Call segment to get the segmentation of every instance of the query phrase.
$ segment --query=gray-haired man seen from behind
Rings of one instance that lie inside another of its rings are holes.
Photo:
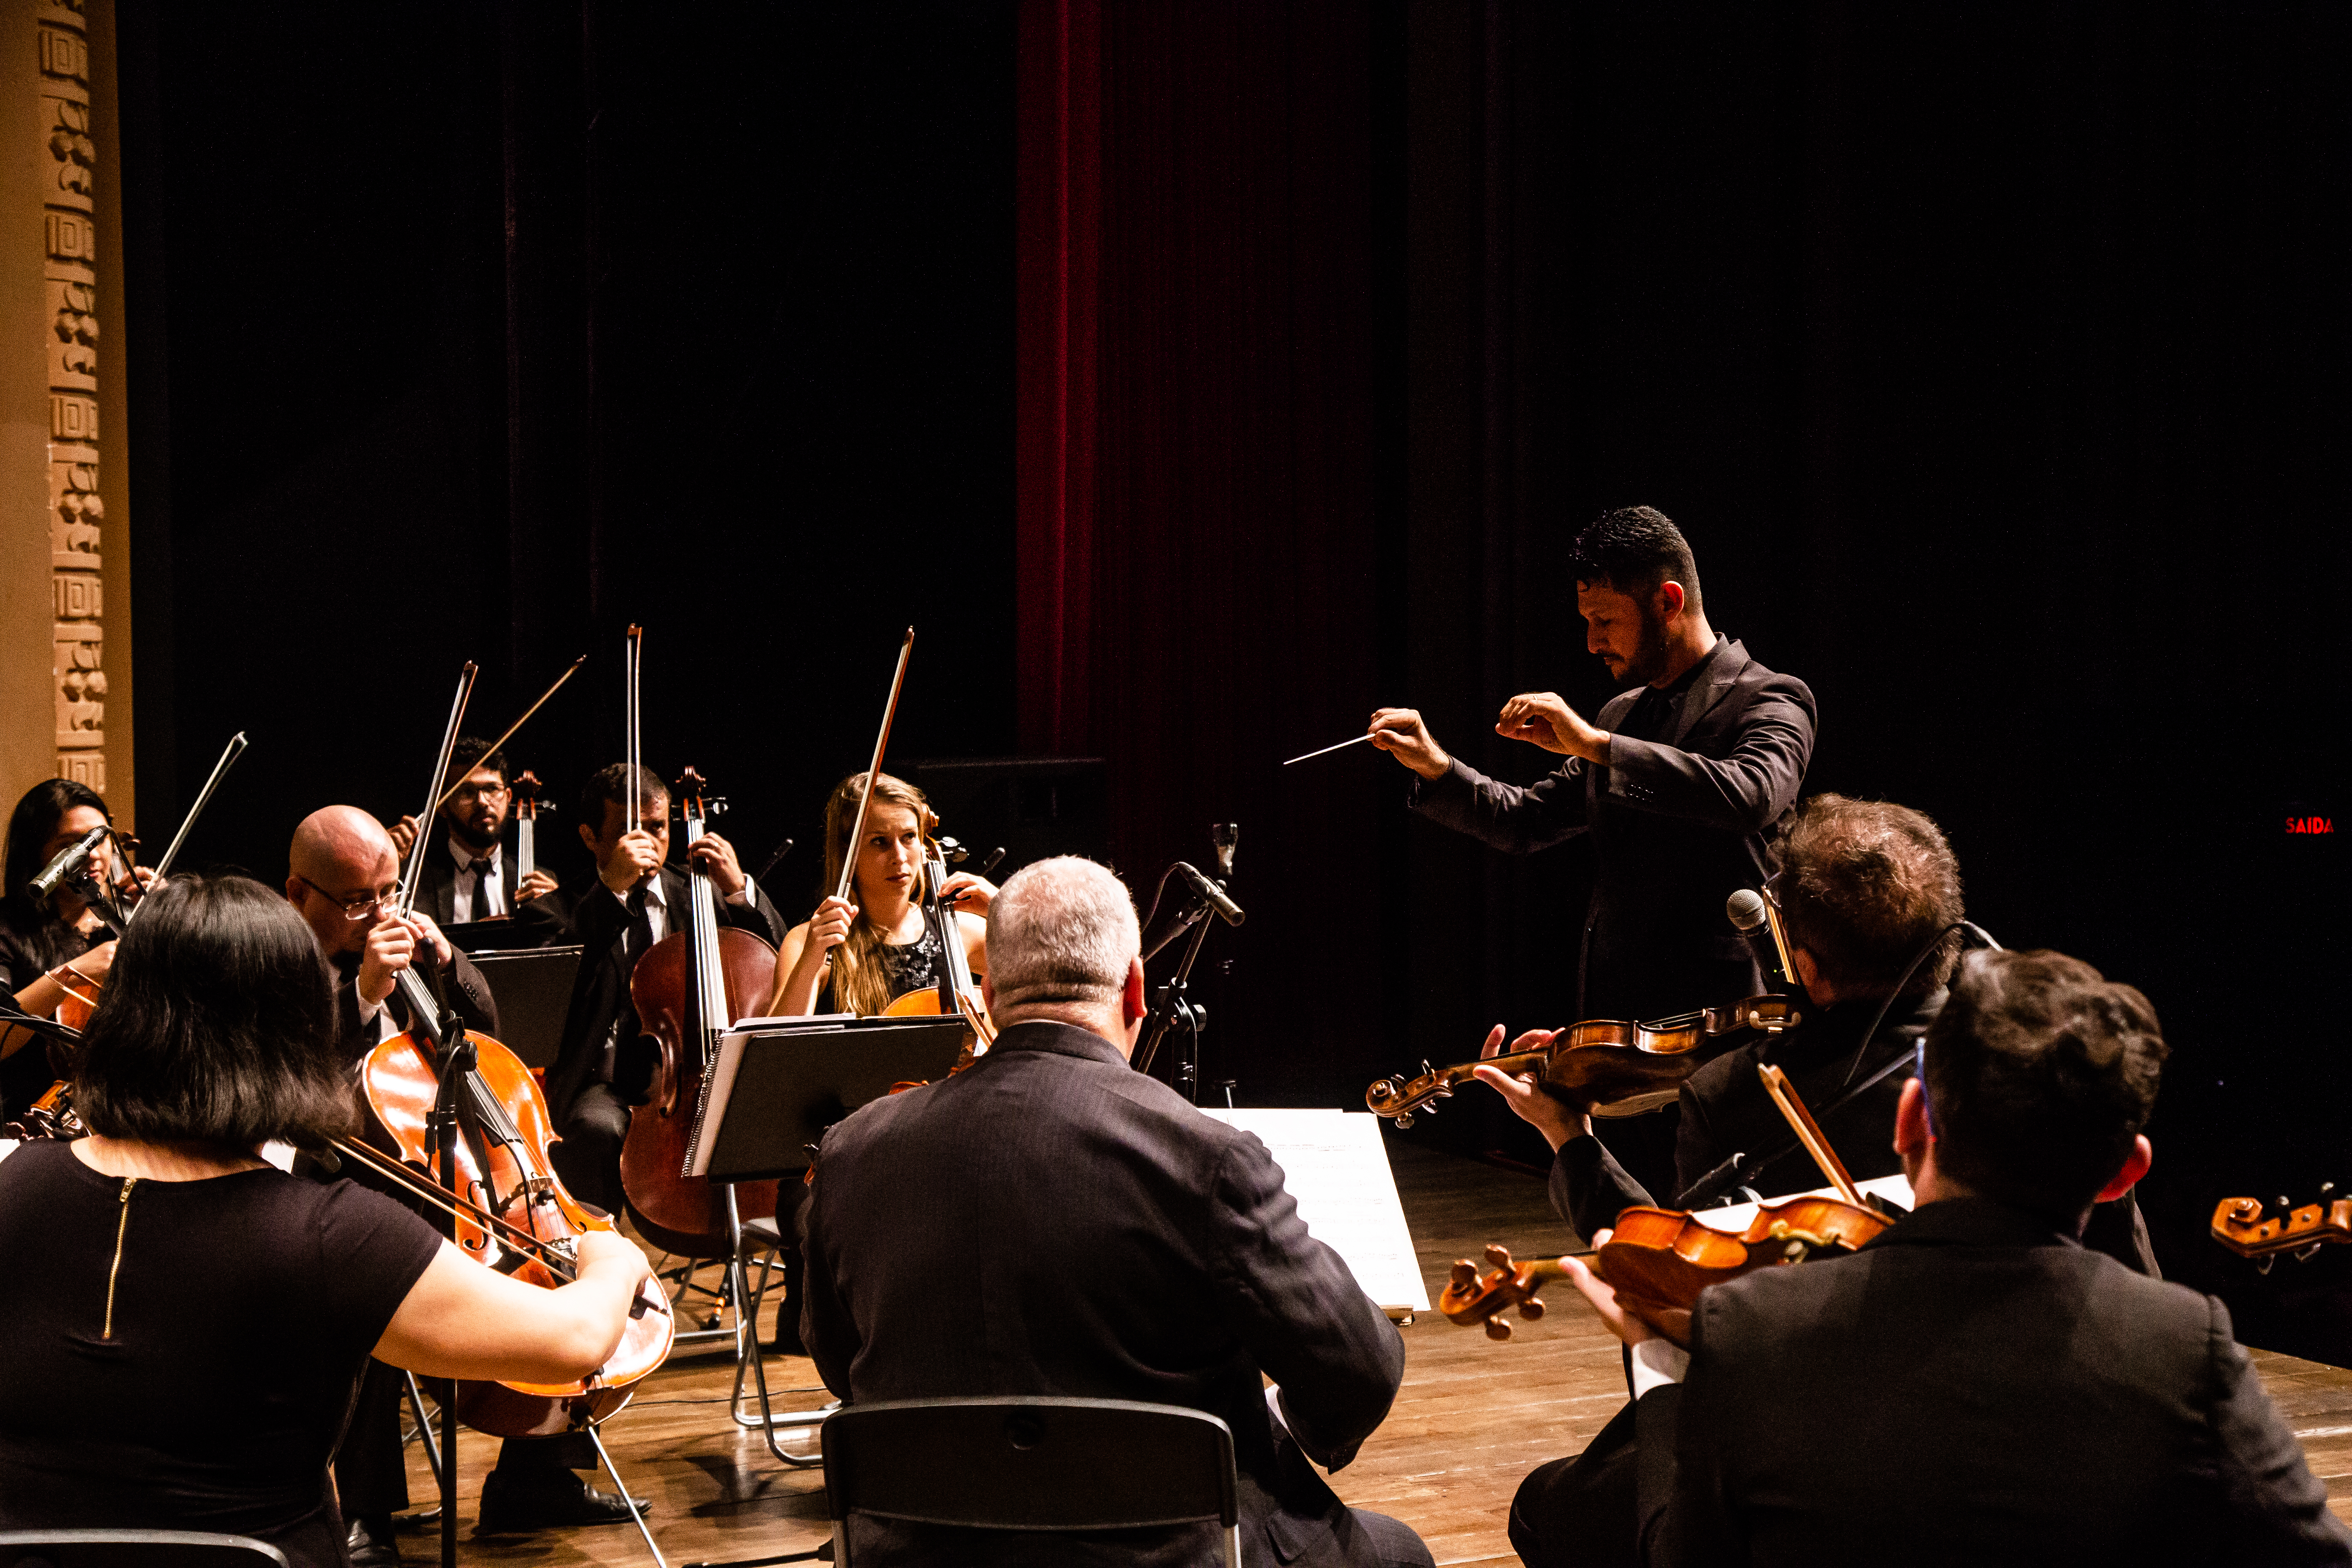
[[[1002,1032],[994,1047],[961,1074],[864,1107],[825,1135],[801,1226],[808,1269],[802,1332],[826,1385],[848,1402],[999,1394],[1106,1397],[1188,1405],[1218,1415],[1234,1431],[1245,1561],[1254,1564],[1430,1564],[1430,1552],[1406,1525],[1344,1507],[1307,1460],[1337,1470],[1385,1417],[1402,1375],[1402,1341],[1334,1252],[1310,1237],[1262,1143],[1204,1115],[1128,1061],[1146,1009],[1137,919],[1126,889],[1100,865],[1066,857],[1034,864],[1007,881],[990,911],[987,1001]],[[1171,1563],[1217,1561],[1214,1528],[1121,1531],[1116,1539],[994,1532],[948,1541],[931,1527],[859,1521],[859,1562]],[[1261,1373],[1279,1385],[1279,1419],[1269,1406]]]

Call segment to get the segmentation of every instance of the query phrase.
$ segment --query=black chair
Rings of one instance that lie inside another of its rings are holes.
[[[68,1530],[0,1531],[0,1568],[288,1568],[288,1559],[276,1546],[245,1536],[179,1531],[79,1529]]]
[[[1235,1462],[1231,1433],[1222,1419],[1182,1406],[1105,1399],[1018,1397],[904,1401],[844,1406],[824,1424],[821,1437],[837,1568],[852,1563],[848,1523],[851,1514],[974,1530],[1091,1531],[1219,1522],[1228,1568],[1241,1564]]]

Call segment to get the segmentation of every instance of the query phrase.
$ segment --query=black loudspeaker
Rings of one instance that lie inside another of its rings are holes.
[[[1064,853],[1107,860],[1108,836],[1108,771],[1103,758],[927,761],[908,766],[904,775],[925,793],[941,821],[941,832],[961,841],[973,855],[964,867],[976,870],[999,846],[1006,849],[1005,858],[988,875],[998,883],[1023,866]]]

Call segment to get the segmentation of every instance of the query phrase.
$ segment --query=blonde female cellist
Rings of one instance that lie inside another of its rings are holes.
[[[927,884],[926,841],[939,825],[921,791],[890,774],[879,773],[856,849],[852,899],[828,897],[782,940],[777,965],[778,984],[768,1012],[778,1017],[844,1011],[868,1016],[881,1013],[899,995],[939,984],[943,956],[922,908]],[[946,877],[940,890],[950,903],[967,962],[975,977],[986,972],[986,912],[997,891],[991,882],[967,872]],[[866,774],[860,772],[843,780],[831,795],[825,810],[825,887],[838,887],[848,859]]]

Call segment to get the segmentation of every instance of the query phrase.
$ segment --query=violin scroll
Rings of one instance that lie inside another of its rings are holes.
[[[2328,1197],[2335,1188],[2332,1183],[2321,1187],[2322,1201],[2291,1208],[2284,1198],[2275,1205],[2285,1212],[2280,1217],[2263,1218],[2265,1204],[2252,1197],[2225,1197],[2217,1205],[2210,1229],[2214,1240],[2230,1250],[2257,1262],[2264,1273],[2281,1253],[2292,1253],[2305,1259],[2323,1244],[2352,1241],[2352,1197]]]
[[[1503,1313],[1514,1308],[1523,1321],[1539,1320],[1547,1310],[1537,1292],[1552,1280],[1566,1278],[1565,1258],[1517,1263],[1507,1248],[1492,1243],[1484,1251],[1490,1268],[1483,1273],[1468,1259],[1456,1260],[1451,1270],[1451,1281],[1439,1299],[1439,1310],[1448,1320],[1461,1325],[1479,1324],[1490,1339],[1499,1342],[1510,1339],[1513,1328]]]

